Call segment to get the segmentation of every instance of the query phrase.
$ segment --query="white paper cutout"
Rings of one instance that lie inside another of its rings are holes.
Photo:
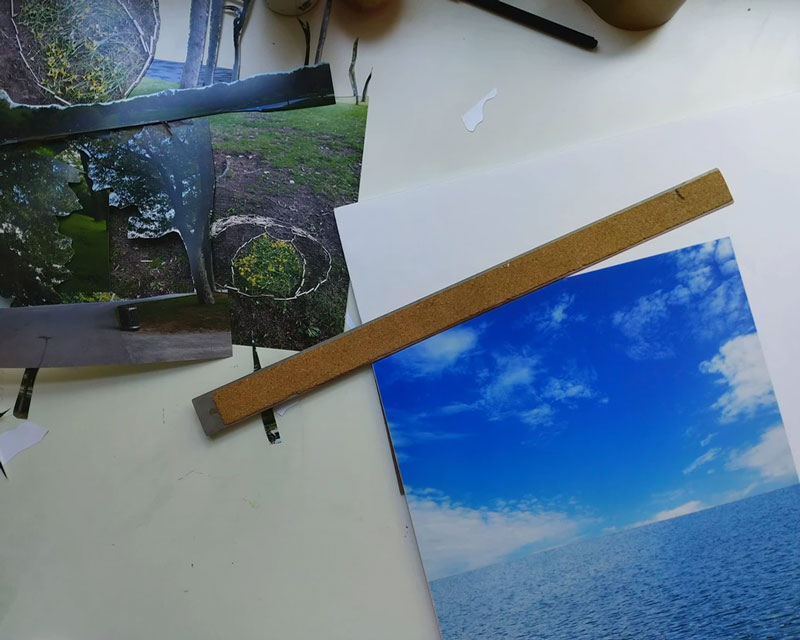
[[[498,92],[497,88],[494,88],[476,104],[462,116],[462,121],[469,132],[474,132],[477,127],[484,119],[484,107],[487,102],[497,96]]]
[[[31,422],[25,421],[20,424],[16,427],[0,434],[0,461],[4,465],[11,461],[17,454],[41,441],[49,431]]]

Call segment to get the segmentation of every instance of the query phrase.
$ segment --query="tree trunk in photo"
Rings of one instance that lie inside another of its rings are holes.
[[[81,146],[90,157],[90,169],[94,189],[111,189],[119,207],[133,207],[135,212],[127,218],[127,238],[132,239],[157,239],[171,233],[178,233],[185,247],[198,300],[201,304],[214,304],[211,258],[210,228],[215,188],[213,154],[208,119],[176,121],[168,124],[152,125],[132,134],[128,129],[82,139]]]
[[[303,30],[305,42],[305,49],[304,66],[308,66],[310,62],[311,35],[310,30],[310,25],[308,21],[301,20],[298,16],[297,20]]]
[[[192,141],[188,147],[195,153],[199,178],[197,182],[199,189],[192,213],[182,217],[181,235],[186,248],[198,301],[201,304],[214,304],[214,281],[211,250],[211,238],[210,231],[215,189],[215,174],[211,138],[210,125],[207,119],[192,121],[191,135]]]
[[[355,73],[355,68],[357,57],[359,39],[357,37],[353,46],[351,63],[349,69],[349,78],[356,105],[359,105],[359,96]]]
[[[243,0],[243,4],[241,9],[237,8],[233,26],[234,52],[234,63],[232,71],[232,81],[239,80],[241,67],[241,42],[243,34],[252,6],[252,0]]]
[[[187,47],[187,53],[180,84],[180,88],[192,88],[198,85],[203,56],[205,50],[206,34],[209,18],[209,7],[211,0],[192,0],[190,11],[190,25]]]
[[[315,59],[315,64],[319,64],[321,61],[323,51],[327,33],[328,24],[329,22],[332,4],[332,0],[326,0],[321,25]]]
[[[211,5],[209,23],[209,36],[207,57],[203,77],[202,84],[206,86],[214,83],[214,74],[217,62],[221,35],[224,5],[224,0],[211,0]]]
[[[373,73],[372,68],[367,78],[364,85],[361,101],[363,103],[367,102],[368,91],[369,85],[371,81]]]
[[[195,251],[190,251],[188,255],[193,282],[199,304],[206,305],[215,303],[213,291],[207,265],[210,261],[210,257],[206,257],[206,252],[201,246]]]
[[[85,151],[78,149],[84,172],[84,177],[87,183],[92,201],[92,216],[95,221],[104,221],[108,219],[109,209],[109,194],[108,190],[95,190],[89,173],[89,156]]]

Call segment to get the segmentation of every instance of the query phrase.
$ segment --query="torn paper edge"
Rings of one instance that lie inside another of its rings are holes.
[[[469,132],[474,132],[477,127],[484,119],[484,107],[487,102],[498,95],[498,88],[494,88],[489,92],[479,102],[462,115],[462,121]]]

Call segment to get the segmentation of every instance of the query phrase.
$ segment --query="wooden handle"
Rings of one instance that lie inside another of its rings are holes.
[[[206,434],[211,436],[242,420],[396,352],[594,264],[732,202],[732,198],[721,172],[714,170],[622,211],[602,219],[504,263],[247,376],[194,399],[193,403]]]

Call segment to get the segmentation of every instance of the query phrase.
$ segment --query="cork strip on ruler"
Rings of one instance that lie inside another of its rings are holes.
[[[206,434],[213,435],[233,424],[389,355],[594,264],[732,202],[732,198],[721,172],[714,170],[627,209],[607,217],[470,278],[213,391],[194,399],[195,407]]]

